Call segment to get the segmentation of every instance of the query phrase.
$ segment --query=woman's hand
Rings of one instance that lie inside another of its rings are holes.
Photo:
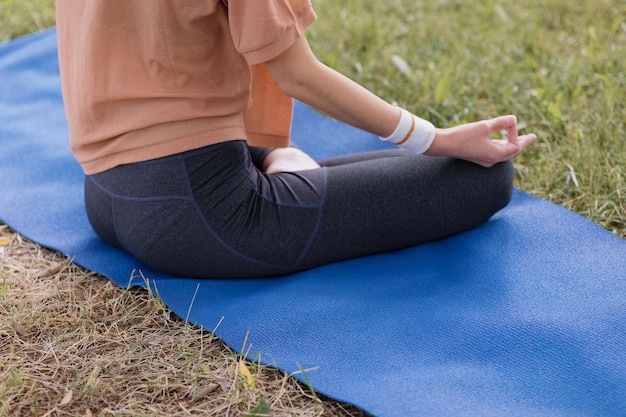
[[[309,155],[297,148],[291,147],[286,148],[277,148],[271,151],[265,158],[263,162],[263,171],[269,174],[280,172],[290,172],[310,169],[319,168],[320,166],[317,162],[312,159]]]
[[[515,116],[510,115],[462,125],[446,129],[437,129],[434,141],[425,154],[435,156],[449,156],[469,161],[485,167],[491,167],[497,163],[512,159],[519,154],[535,140],[536,136],[532,134],[518,136],[517,123]],[[504,140],[495,140],[491,138],[491,134],[506,129],[508,138]]]

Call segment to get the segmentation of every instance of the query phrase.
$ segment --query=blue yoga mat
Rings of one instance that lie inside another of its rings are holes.
[[[262,362],[289,372],[308,369],[307,375],[316,390],[380,416],[626,416],[626,242],[576,214],[516,189],[511,204],[480,228],[444,240],[384,254],[337,263],[287,277],[230,281],[187,279],[162,275],[142,266],[135,259],[100,242],[87,223],[82,200],[82,172],[69,153],[56,54],[56,32],[52,29],[0,45],[0,219],[26,237],[67,254],[79,265],[107,276],[121,286],[145,285],[144,277],[177,315],[210,330],[217,326],[216,334],[237,351],[242,346],[247,333],[250,351],[262,353]],[[384,146],[375,138],[325,118],[299,103],[295,115],[295,142],[318,158]]]

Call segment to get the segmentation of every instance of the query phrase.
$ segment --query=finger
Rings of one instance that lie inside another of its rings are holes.
[[[512,125],[508,127],[507,131],[508,135],[508,141],[509,143],[515,145],[517,148],[519,145],[518,136],[518,132],[517,123],[513,123]]]
[[[507,130],[511,127],[516,125],[516,117],[513,115],[505,115],[507,116],[502,116],[491,119],[487,121],[489,127],[490,133],[494,133],[503,130]]]
[[[536,139],[536,135],[534,134],[528,134],[521,136],[519,139],[519,151],[520,153],[525,149]]]
[[[519,155],[525,149],[536,139],[536,135],[532,134],[527,134],[518,138],[515,144],[508,142],[501,142],[501,153],[500,155],[501,161],[512,159]]]

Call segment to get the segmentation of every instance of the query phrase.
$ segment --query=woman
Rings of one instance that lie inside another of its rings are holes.
[[[251,278],[289,273],[348,258],[388,251],[444,237],[478,226],[509,202],[512,186],[512,159],[533,141],[534,135],[518,136],[515,116],[505,116],[448,129],[436,129],[432,124],[390,104],[316,60],[303,33],[317,19],[309,0],[184,0],[112,0],[93,2],[57,1],[57,20],[61,73],[72,151],[86,173],[85,188],[86,209],[93,227],[104,241],[128,252],[155,269],[174,275],[214,278]],[[341,121],[372,133],[405,149],[347,156],[318,163],[289,143],[293,97]],[[489,134],[506,128],[509,141],[492,141]]]

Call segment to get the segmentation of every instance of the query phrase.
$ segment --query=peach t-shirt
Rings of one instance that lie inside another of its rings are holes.
[[[316,18],[309,0],[121,0],[89,1],[57,0],[57,22],[59,55],[64,99],[68,121],[72,151],[87,174],[94,174],[118,165],[157,158],[229,140],[246,139],[251,145],[270,147],[286,146],[289,140],[293,100],[281,93],[264,63],[288,49]]]

